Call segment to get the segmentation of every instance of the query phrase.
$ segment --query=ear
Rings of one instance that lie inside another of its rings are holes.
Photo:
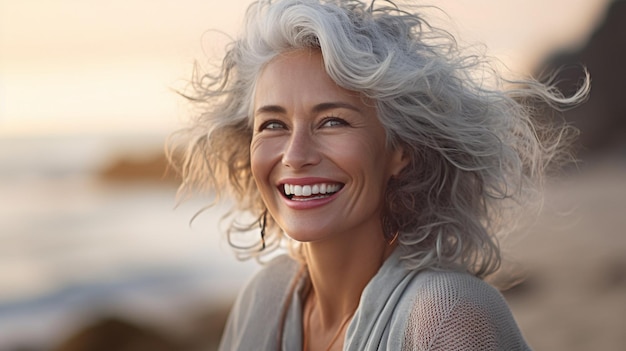
[[[410,163],[410,159],[409,155],[405,151],[403,146],[398,146],[392,150],[391,155],[391,159],[389,165],[389,172],[390,176],[395,177]]]

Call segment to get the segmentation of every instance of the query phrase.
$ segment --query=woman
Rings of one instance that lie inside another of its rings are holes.
[[[531,81],[511,85],[511,90],[490,89],[485,82],[486,68],[477,56],[464,56],[447,33],[428,26],[421,17],[384,2],[288,0],[256,2],[249,8],[243,34],[229,46],[219,74],[196,75],[192,99],[202,105],[202,112],[185,135],[190,135],[182,168],[184,191],[206,186],[219,194],[228,189],[237,199],[237,210],[253,214],[259,220],[250,226],[230,225],[230,243],[257,223],[261,226],[259,244],[246,248],[233,244],[241,255],[259,258],[285,243],[291,254],[275,257],[256,275],[238,297],[222,340],[221,350],[523,350],[528,347],[499,291],[482,280],[497,270],[501,261],[496,236],[510,224],[507,211],[523,201],[540,180],[549,161],[558,155],[566,129],[541,128],[533,119],[533,108],[523,102],[542,100],[552,105],[574,103],[585,97],[587,85],[575,96],[566,100],[547,86]]]

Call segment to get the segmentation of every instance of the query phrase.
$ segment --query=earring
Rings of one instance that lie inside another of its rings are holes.
[[[262,245],[259,251],[263,251],[266,247],[265,236],[266,225],[267,215],[267,208],[263,213],[261,217],[259,218],[259,222],[261,239],[261,243]]]
[[[398,218],[393,215],[394,211],[394,203],[398,195],[399,181],[394,174],[389,180],[385,192],[385,207],[381,219],[384,239],[388,244],[390,246],[394,244],[398,238],[401,226],[402,225],[398,222]]]
[[[391,220],[388,215],[384,215],[382,219],[383,233],[384,240],[388,243],[390,247],[397,239],[399,235],[399,229],[391,223]]]
[[[387,215],[383,215],[382,219],[381,219],[383,227],[383,237],[389,246],[393,245],[393,244],[398,238],[400,231],[397,226],[392,223],[392,219]]]
[[[392,240],[387,240],[388,245],[390,246],[394,244],[397,239],[399,235],[399,231],[396,231],[394,235],[391,239]]]

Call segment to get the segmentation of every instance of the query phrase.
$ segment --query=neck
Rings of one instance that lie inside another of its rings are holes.
[[[384,261],[391,253],[396,245],[389,245],[383,238],[382,234],[378,231],[373,233],[353,236],[346,236],[332,240],[305,243],[305,255],[313,290],[310,295],[310,299],[314,299],[313,303],[316,307],[322,327],[332,328],[343,321],[354,312],[358,305],[363,289],[377,272]]]

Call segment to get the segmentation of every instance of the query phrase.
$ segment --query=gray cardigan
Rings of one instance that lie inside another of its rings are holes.
[[[343,350],[349,351],[398,350],[530,350],[523,338],[502,295],[487,283],[467,273],[429,270],[413,271],[405,269],[399,259],[398,249],[385,262],[363,291],[357,310],[347,330]],[[251,280],[238,297],[229,318],[219,351],[280,350],[297,351],[302,349],[302,292],[308,278],[304,275],[298,275],[300,264],[287,256],[279,256],[273,260]],[[278,341],[281,320],[284,320],[282,340]],[[297,288],[291,289],[292,283]]]

